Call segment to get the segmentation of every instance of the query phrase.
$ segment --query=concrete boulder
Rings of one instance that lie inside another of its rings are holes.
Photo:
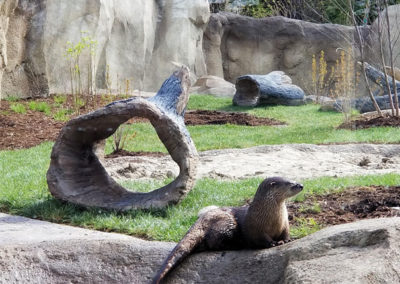
[[[260,250],[227,251],[198,253],[191,256],[173,271],[165,283],[346,283],[400,283],[400,218],[387,218],[366,220],[354,223],[329,227],[304,238],[285,245],[270,249]],[[165,257],[174,246],[174,243],[152,242],[117,234],[99,232],[7,215],[0,213],[0,283],[19,283],[23,282],[38,283],[88,282],[95,283],[103,282],[112,283],[149,283]]]
[[[210,14],[207,0],[164,1],[148,0],[114,1],[87,0],[65,1],[57,0],[53,1],[6,0],[1,3],[5,8],[0,10],[0,17],[4,18],[3,38],[0,33],[5,61],[0,67],[4,72],[2,83],[4,94],[23,97],[35,95],[46,95],[50,93],[70,93],[69,63],[65,57],[65,52],[68,40],[75,44],[80,40],[81,32],[85,32],[97,43],[96,53],[93,62],[93,75],[98,89],[124,89],[126,80],[130,80],[130,88],[148,91],[156,91],[174,68],[172,61],[188,66],[192,70],[196,70],[196,75],[200,76],[206,74],[202,48],[202,39],[204,30]],[[86,88],[87,68],[90,56],[84,52],[81,56],[81,74]],[[107,71],[109,75],[108,83],[106,76]]]
[[[240,76],[236,81],[236,92],[232,102],[236,105],[243,106],[272,105],[288,105],[290,106],[301,105],[305,103],[305,95],[303,90],[299,87],[292,84],[291,78],[281,71],[274,71],[266,75],[248,75]]]
[[[216,97],[228,97],[232,98],[236,92],[235,85],[231,83],[226,81],[223,79],[216,76],[208,75],[198,78],[197,80],[190,90],[190,93],[197,94],[207,94],[212,95]]]
[[[350,26],[344,26],[329,24],[319,24],[279,17],[269,17],[261,19],[246,17],[230,13],[211,14],[209,23],[205,32],[203,46],[205,55],[208,74],[221,77],[230,82],[235,82],[236,79],[244,74],[266,74],[274,70],[281,70],[291,77],[294,83],[304,90],[313,90],[311,77],[312,54],[318,55],[322,49],[325,53],[325,58],[328,64],[328,71],[334,65],[339,55],[335,49],[351,47],[349,39],[354,37],[354,28]]]

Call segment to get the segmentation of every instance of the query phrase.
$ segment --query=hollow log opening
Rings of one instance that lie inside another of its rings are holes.
[[[166,80],[157,94],[149,99],[135,98],[114,102],[98,110],[71,120],[64,126],[52,150],[50,167],[47,173],[47,180],[50,192],[56,198],[85,206],[92,206],[118,210],[161,208],[177,203],[185,197],[195,184],[196,167],[198,159],[198,155],[194,144],[185,126],[183,117],[188,99],[189,77],[189,68],[183,67]],[[149,120],[174,161],[178,164],[180,172],[174,181],[165,186],[147,193],[134,192],[127,190],[113,180],[103,167],[95,153],[98,142],[111,136],[121,124],[133,117],[141,117]]]
[[[234,104],[242,106],[254,106],[258,105],[258,103],[260,96],[260,91],[259,86],[256,81],[248,77],[246,78],[238,78],[237,82],[236,83],[236,93],[234,99]]]

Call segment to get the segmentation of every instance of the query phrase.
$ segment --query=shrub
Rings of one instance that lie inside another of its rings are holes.
[[[13,103],[10,105],[10,109],[17,113],[23,114],[26,113],[26,109],[24,105],[20,103]]]

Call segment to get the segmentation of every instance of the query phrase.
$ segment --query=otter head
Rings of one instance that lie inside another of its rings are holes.
[[[303,189],[303,185],[295,182],[290,181],[281,177],[272,177],[264,180],[260,185],[257,191],[256,195],[261,196],[268,198],[272,197],[276,199],[277,202],[283,202],[284,200],[297,194]]]

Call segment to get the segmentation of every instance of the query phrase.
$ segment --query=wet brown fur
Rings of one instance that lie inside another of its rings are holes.
[[[158,283],[187,256],[195,251],[218,250],[232,250],[250,248],[266,248],[281,244],[289,241],[289,225],[287,212],[285,202],[286,198],[293,196],[303,189],[302,185],[288,181],[279,177],[265,179],[260,185],[255,195],[252,203],[248,206],[238,207],[214,208],[200,215],[198,219],[172,251],[164,262],[161,268],[153,280],[153,283]]]

